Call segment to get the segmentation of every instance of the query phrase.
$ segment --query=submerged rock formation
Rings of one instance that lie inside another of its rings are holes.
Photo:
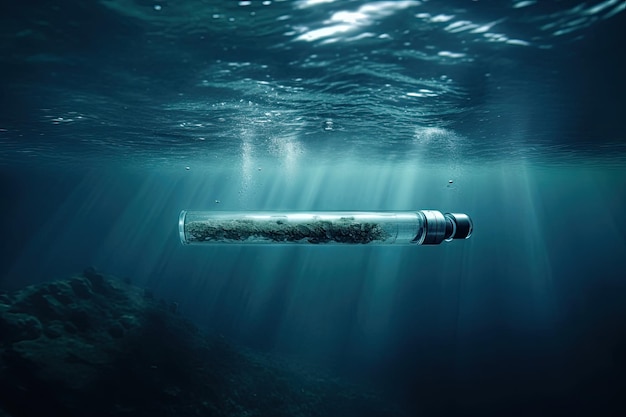
[[[348,388],[330,379],[311,378],[281,369],[258,357],[236,349],[218,337],[212,338],[203,334],[190,322],[178,315],[172,306],[154,299],[151,294],[126,282],[102,275],[89,267],[78,277],[31,286],[11,294],[0,294],[0,416],[171,416],[380,416],[400,415],[375,397]]]

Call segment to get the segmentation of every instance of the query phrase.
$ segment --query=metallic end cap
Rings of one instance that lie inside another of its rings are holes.
[[[473,231],[473,223],[469,216],[465,214],[461,213],[446,213],[445,217],[451,220],[456,226],[454,233],[447,238],[452,239],[466,239],[470,237]]]
[[[446,217],[440,212],[436,210],[423,210],[420,212],[424,215],[425,221],[425,235],[421,244],[423,245],[440,244],[446,237]]]

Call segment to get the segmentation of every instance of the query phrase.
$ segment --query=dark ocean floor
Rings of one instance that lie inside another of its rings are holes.
[[[150,292],[119,279],[102,274],[88,267],[81,276],[29,286],[18,291],[0,294],[0,416],[248,416],[403,416],[402,412],[375,394],[333,378],[295,370],[277,361],[235,346],[218,336],[206,335],[178,313],[176,304],[155,299]]]

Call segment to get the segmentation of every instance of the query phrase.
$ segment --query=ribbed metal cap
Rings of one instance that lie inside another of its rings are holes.
[[[421,245],[427,245],[440,244],[446,237],[446,219],[440,211],[434,210],[421,210],[421,212],[425,218],[425,236]]]

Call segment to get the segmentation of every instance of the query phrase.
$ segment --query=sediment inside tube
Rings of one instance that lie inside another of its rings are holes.
[[[297,222],[291,223],[283,219],[262,221],[245,219],[193,221],[186,224],[185,231],[188,242],[231,242],[235,243],[256,242],[266,241],[271,242],[292,242],[318,244],[327,243],[365,244],[377,241],[385,241],[392,236],[380,224],[369,222],[360,222],[351,217],[333,221],[325,220],[315,220],[307,222]]]

